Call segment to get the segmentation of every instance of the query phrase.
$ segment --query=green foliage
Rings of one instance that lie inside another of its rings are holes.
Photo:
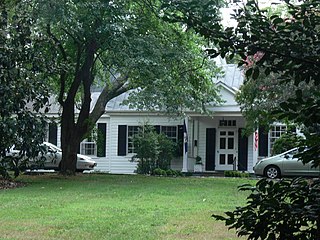
[[[174,177],[183,176],[182,172],[177,170],[169,169],[165,170],[160,168],[156,168],[152,171],[152,175],[159,176],[169,176]]]
[[[239,188],[240,191],[252,191],[247,200],[247,205],[243,207],[238,207],[234,212],[226,212],[226,216],[212,215],[215,219],[225,221],[228,227],[237,229],[238,236],[248,236],[248,239],[272,239],[276,240],[287,239],[293,240],[297,239],[319,239],[320,229],[319,230],[320,222],[319,216],[320,214],[319,202],[320,194],[320,180],[309,181],[301,178],[296,179],[275,181],[263,179],[258,182],[255,187],[248,185],[244,185]]]
[[[133,137],[133,142],[136,154],[133,156],[131,161],[135,161],[138,162],[137,169],[137,173],[142,174],[151,174],[155,168],[161,168],[164,173],[159,175],[165,175],[167,169],[169,169],[171,161],[173,157],[177,147],[175,143],[163,134],[156,133],[153,127],[149,125],[145,125],[140,128],[138,133]]]
[[[40,51],[42,47],[42,35],[33,35],[33,30],[36,25],[36,19],[32,14],[32,6],[30,1],[2,1],[0,7],[0,40],[1,44],[0,49],[0,132],[0,174],[4,177],[9,177],[7,171],[9,167],[14,170],[16,177],[23,169],[24,163],[24,159],[34,157],[39,151],[39,144],[42,143],[46,129],[46,124],[43,112],[49,110],[45,108],[48,101],[48,85],[45,78],[49,75],[48,71],[41,71],[47,64],[47,60],[43,58]],[[15,145],[19,147],[21,157],[14,160],[5,157],[9,154],[9,149]]]
[[[202,164],[202,158],[199,156],[198,155],[195,159],[195,164]]]
[[[227,177],[235,177],[242,178],[246,178],[250,177],[250,174],[248,173],[237,171],[224,171],[224,176]]]
[[[273,155],[279,154],[283,152],[287,151],[296,147],[300,146],[303,139],[303,137],[298,135],[294,132],[289,131],[284,134],[282,134],[280,138],[276,139],[276,140],[273,145],[272,152]]]

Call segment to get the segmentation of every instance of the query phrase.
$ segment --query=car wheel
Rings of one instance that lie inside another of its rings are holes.
[[[280,176],[280,169],[278,167],[274,166],[268,166],[265,170],[265,176],[272,179],[279,178]]]

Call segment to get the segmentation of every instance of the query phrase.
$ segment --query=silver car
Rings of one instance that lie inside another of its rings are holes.
[[[62,150],[53,144],[44,141],[43,146],[45,149],[45,153],[39,153],[39,155],[36,159],[32,160],[30,160],[30,165],[32,165],[32,161],[38,162],[40,161],[43,166],[44,169],[50,169],[59,170],[61,165],[62,154]],[[76,170],[79,171],[89,170],[93,170],[97,163],[91,159],[92,158],[84,155],[78,154],[77,155],[77,161]],[[19,154],[20,150],[12,150],[11,152],[13,157],[14,157]]]
[[[257,175],[263,176],[274,179],[275,178],[279,178],[282,176],[315,176],[320,177],[320,167],[314,168],[312,167],[312,163],[303,164],[303,162],[294,157],[298,152],[298,148],[294,148],[281,154],[266,158],[258,161],[254,167],[254,173]]]

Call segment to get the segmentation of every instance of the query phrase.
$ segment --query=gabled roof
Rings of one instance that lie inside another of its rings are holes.
[[[230,89],[234,89],[234,91],[238,91],[240,87],[243,83],[244,79],[242,70],[234,64],[225,64],[221,66],[224,74],[221,76],[214,79],[212,80],[216,83],[222,82],[226,87],[227,85]]]

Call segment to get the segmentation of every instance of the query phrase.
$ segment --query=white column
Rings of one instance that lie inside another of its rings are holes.
[[[257,129],[252,135],[253,137],[253,167],[258,160],[258,156],[259,144],[258,146],[259,140],[259,133]]]
[[[184,121],[183,134],[183,165],[182,172],[188,172],[188,140],[188,117],[185,117]]]

